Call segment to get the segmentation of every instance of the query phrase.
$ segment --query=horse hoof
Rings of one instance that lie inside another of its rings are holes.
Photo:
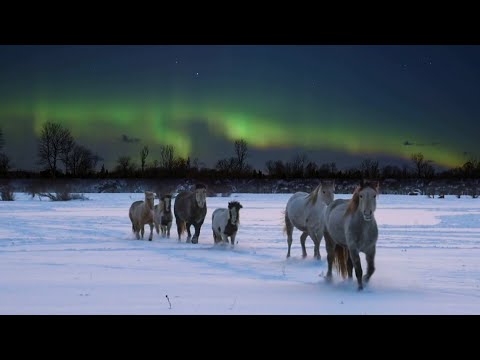
[[[307,256],[307,254],[303,254],[302,257],[302,258],[306,258]]]
[[[358,291],[362,291],[363,290],[363,286],[360,285],[357,290]]]

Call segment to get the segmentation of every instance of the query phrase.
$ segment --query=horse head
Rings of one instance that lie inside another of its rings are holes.
[[[376,200],[379,187],[378,181],[375,185],[369,182],[362,182],[360,187],[356,189],[356,194],[358,197],[358,208],[362,215],[365,221],[371,221],[373,217],[374,213],[376,209]]]
[[[203,208],[205,206],[206,202],[206,186],[202,184],[197,184],[195,188],[195,197],[197,204],[199,208]]]
[[[165,195],[160,199],[163,201],[164,209],[163,209],[165,213],[170,213],[171,211],[171,200],[172,196],[170,195]]]
[[[149,191],[145,191],[145,204],[147,208],[153,211],[154,207],[154,200],[155,196],[154,192]]]
[[[331,182],[323,181],[321,183],[320,193],[321,199],[326,205],[328,205],[333,202],[334,198],[335,190],[335,185],[334,181]]]
[[[242,207],[243,209],[243,207],[240,203],[236,201],[231,201],[233,202],[229,202],[228,206],[230,218],[230,223],[231,221],[232,225],[237,225],[237,222],[239,222],[239,212]]]

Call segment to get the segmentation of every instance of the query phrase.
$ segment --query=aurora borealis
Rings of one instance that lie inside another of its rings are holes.
[[[118,156],[130,154],[137,162],[141,146],[148,145],[150,149],[149,161],[158,158],[159,144],[174,144],[177,155],[197,157],[211,167],[218,160],[232,155],[234,139],[246,139],[250,150],[249,162],[263,171],[265,159],[288,159],[300,152],[307,152],[310,159],[319,163],[336,162],[339,167],[356,164],[366,157],[385,159],[392,162],[408,161],[410,154],[420,151],[437,165],[449,167],[464,164],[467,155],[480,156],[476,120],[480,112],[480,46],[277,46],[213,46],[136,45],[132,46],[0,46],[0,124],[6,140],[5,150],[18,168],[31,168],[35,166],[36,148],[35,137],[44,121],[60,122],[71,130],[75,140],[101,154],[107,167],[113,167]],[[139,139],[136,143],[122,141],[122,136]]]

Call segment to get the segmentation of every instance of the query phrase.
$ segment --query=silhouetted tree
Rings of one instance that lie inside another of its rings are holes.
[[[360,171],[362,172],[362,176],[366,178],[373,179],[377,178],[379,175],[379,166],[378,161],[371,159],[364,159],[360,165]]]
[[[173,169],[174,161],[174,156],[175,150],[173,146],[171,145],[162,145],[160,149],[160,165],[161,167],[170,171]]]
[[[4,153],[0,153],[0,176],[6,176],[11,168],[11,162],[9,157],[5,154]]]
[[[245,140],[241,139],[240,140],[236,140],[234,144],[235,146],[235,151],[237,170],[241,173],[245,170],[246,162],[247,156],[248,158],[248,148],[247,143]]]
[[[133,173],[135,169],[135,165],[132,161],[130,156],[120,156],[117,161],[118,165],[116,167],[116,171],[117,171],[123,174],[123,176],[127,176],[132,173]]]
[[[145,167],[146,159],[149,153],[149,149],[148,146],[145,145],[142,149],[140,153],[141,161],[141,169],[143,175]]]
[[[57,171],[57,163],[63,155],[71,150],[69,147],[73,143],[73,138],[69,130],[57,123],[47,122],[42,127],[41,133],[38,146],[39,165],[46,165],[50,171],[51,176],[55,178]]]
[[[425,163],[424,156],[422,153],[415,153],[411,155],[411,160],[414,164],[416,170],[416,174],[418,178],[421,178],[423,174],[423,171],[425,167]]]

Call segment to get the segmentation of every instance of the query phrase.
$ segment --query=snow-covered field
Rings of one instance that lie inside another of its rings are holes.
[[[63,202],[40,201],[17,192],[15,202],[0,202],[0,314],[480,314],[480,199],[448,197],[444,199],[431,199],[421,196],[381,195],[378,200],[376,216],[379,227],[375,274],[363,292],[357,292],[356,281],[343,280],[334,271],[334,282],[328,285],[323,277],[327,267],[324,239],[321,244],[321,261],[313,260],[313,241],[307,240],[308,258],[302,259],[299,238],[300,232],[295,230],[291,258],[286,260],[287,242],[283,232],[282,211],[291,194],[234,194],[228,198],[207,198],[208,211],[198,245],[177,241],[175,221],[170,239],[163,239],[155,233],[152,242],[134,239],[127,210],[133,201],[142,199],[144,194],[84,194],[91,200]],[[241,225],[235,247],[212,245],[211,214],[216,207],[225,207],[231,199],[242,202]],[[335,198],[349,198],[350,195],[337,194]],[[365,270],[365,258],[361,253],[362,263]]]

